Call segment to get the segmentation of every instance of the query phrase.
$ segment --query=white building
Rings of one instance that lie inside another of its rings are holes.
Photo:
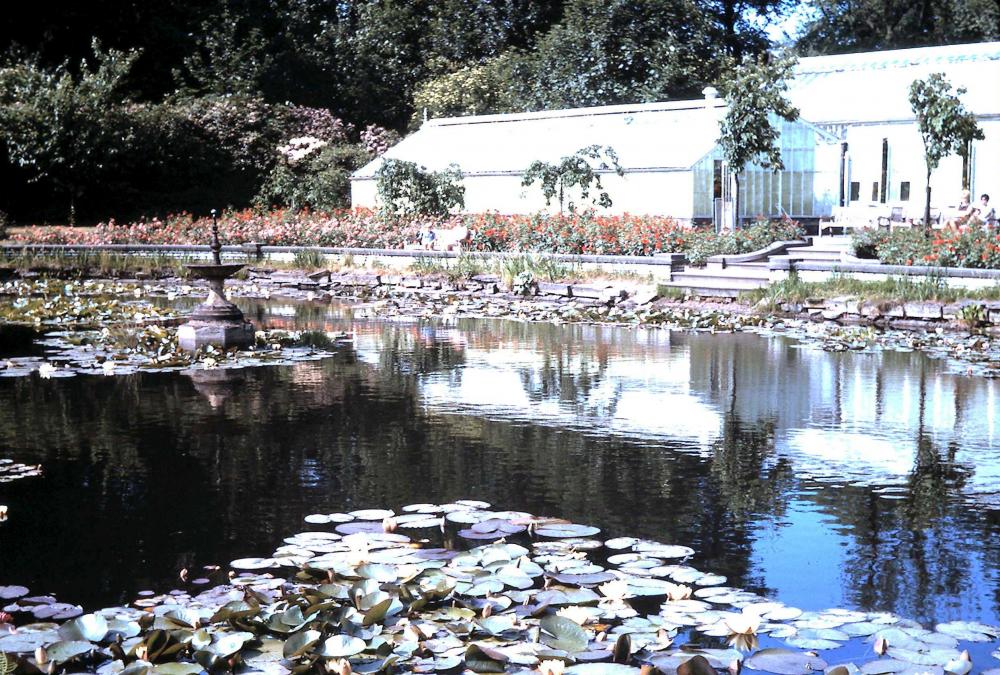
[[[801,110],[801,121],[782,124],[781,146],[785,170],[778,174],[750,166],[741,182],[743,217],[788,215],[805,220],[827,216],[836,205],[887,204],[919,211],[925,188],[923,148],[907,95],[911,81],[942,71],[953,85],[967,88],[962,102],[976,115],[987,139],[973,143],[967,164],[958,156],[946,158],[931,180],[937,206],[954,204],[964,183],[976,194],[993,191],[1000,200],[1000,42],[803,58],[789,87],[790,100]],[[662,214],[685,220],[709,220],[720,217],[722,200],[730,199],[730,179],[717,145],[722,102],[710,96],[703,100],[427,120],[419,130],[352,175],[352,205],[376,206],[375,175],[384,158],[412,161],[436,171],[456,163],[465,174],[466,210],[523,213],[547,209],[538,186],[521,187],[522,172],[535,160],[554,162],[588,145],[610,146],[617,152],[624,175],[603,174],[604,187],[614,202],[608,213]]]
[[[800,108],[801,117],[834,134],[844,142],[842,198],[845,205],[878,203],[904,205],[916,203],[918,212],[923,205],[926,175],[923,147],[908,97],[911,82],[941,72],[953,86],[968,89],[960,98],[968,110],[974,113],[987,138],[973,142],[967,163],[958,155],[945,158],[931,179],[932,197],[936,205],[956,205],[963,184],[967,184],[976,196],[985,191],[1000,197],[1000,42],[985,43],[806,58],[800,61],[790,91],[793,102]]]

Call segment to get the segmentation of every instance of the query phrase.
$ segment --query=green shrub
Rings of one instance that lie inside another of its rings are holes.
[[[859,257],[876,259],[885,264],[1000,269],[1000,236],[993,232],[988,232],[978,228],[969,228],[960,232],[926,230],[922,228],[906,228],[890,232],[882,230],[863,230],[854,234],[853,243],[855,254]]]
[[[297,211],[307,208],[312,210],[329,211],[347,206],[349,202],[350,174],[367,159],[367,154],[357,146],[348,144],[331,145],[312,137],[293,138],[288,144],[279,147],[279,159],[264,180],[254,201],[258,208],[286,207]]]
[[[415,215],[446,216],[452,208],[463,208],[465,188],[462,184],[463,174],[457,165],[451,164],[447,170],[439,172],[429,170],[412,162],[390,159],[386,159],[377,172],[377,190],[383,212],[392,215]]]

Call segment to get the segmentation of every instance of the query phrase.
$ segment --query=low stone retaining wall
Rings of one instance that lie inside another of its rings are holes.
[[[847,276],[864,281],[882,281],[892,278],[928,278],[939,279],[950,287],[974,290],[993,287],[1000,284],[1000,270],[923,266],[887,265],[875,262],[826,262],[779,259],[770,261],[769,266],[771,281],[784,279],[793,271],[804,281],[811,282],[824,281],[838,275]]]
[[[928,301],[911,302],[867,301],[852,297],[807,300],[801,303],[783,303],[780,308],[785,313],[804,316],[814,320],[836,321],[841,323],[866,324],[881,327],[916,328],[932,328],[936,325],[962,323],[968,328],[1000,325],[1000,301],[976,301],[968,300],[951,303]]]
[[[655,280],[669,280],[671,272],[683,268],[686,262],[684,254],[657,254],[652,256],[572,255],[528,252],[522,253],[504,253],[425,251],[336,247],[270,246],[255,244],[222,246],[222,257],[228,261],[242,261],[259,264],[269,262],[292,263],[299,253],[312,252],[324,257],[324,263],[335,266],[350,259],[352,266],[383,269],[405,269],[423,262],[439,263],[443,266],[452,266],[463,256],[489,264],[524,255],[565,265],[577,266],[581,269],[649,276]],[[21,254],[74,256],[84,254],[116,253],[122,255],[182,257],[188,259],[210,259],[211,252],[208,246],[186,245],[143,245],[121,244],[93,245],[48,245],[40,244],[18,245],[0,245],[0,254],[7,255]]]

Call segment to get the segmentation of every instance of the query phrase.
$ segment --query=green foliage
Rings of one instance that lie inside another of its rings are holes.
[[[414,110],[411,126],[417,127],[425,111],[429,117],[455,116],[507,112],[518,109],[518,103],[513,94],[512,75],[511,71],[514,55],[508,54],[488,60],[484,63],[464,66],[440,76],[431,78],[421,83],[415,91],[413,104]]]
[[[791,121],[798,119],[799,111],[786,99],[787,79],[791,76],[795,60],[789,55],[774,58],[765,54],[756,58],[744,58],[741,63],[731,66],[721,88],[728,108],[721,125],[719,142],[726,162],[734,173],[737,181],[737,196],[736,213],[740,214],[738,182],[740,176],[750,162],[779,172],[783,167],[779,145],[780,129],[773,121],[778,117]]]
[[[1000,6],[993,0],[928,0],[917,3],[907,0],[812,0],[816,10],[805,27],[797,45],[800,50],[808,54],[842,53],[885,50],[924,46],[981,42],[1000,39]]]
[[[451,209],[464,207],[464,195],[465,189],[462,183],[463,175],[458,165],[451,165],[447,170],[439,172],[430,171],[412,162],[390,159],[386,159],[377,172],[377,190],[383,212],[397,216],[419,214],[437,216],[446,216]]]
[[[588,200],[592,189],[599,193],[590,203],[606,208],[612,206],[612,201],[608,193],[604,190],[599,171],[611,171],[620,176],[624,175],[613,147],[601,146],[595,144],[580,149],[571,155],[562,158],[558,164],[553,164],[536,160],[527,168],[522,177],[522,187],[528,187],[538,181],[547,206],[558,196],[559,212],[563,214],[569,191],[578,187],[580,200]],[[568,202],[568,209],[572,212],[576,212],[576,204],[571,198]]]
[[[873,228],[858,230],[851,236],[855,254],[858,258],[875,259],[887,264],[905,265],[926,264],[927,258],[933,253],[932,240],[926,231],[920,228],[902,228],[892,231]]]
[[[569,0],[565,6],[563,19],[538,40],[533,50],[524,53],[515,69],[516,77],[511,82],[522,109],[546,109],[654,101],[694,94],[718,74],[717,50],[711,39],[711,27],[699,6],[692,0]]]
[[[127,160],[134,149],[136,134],[136,119],[126,104],[125,83],[139,52],[105,51],[94,41],[92,61],[80,63],[77,75],[73,75],[66,64],[56,68],[44,68],[37,59],[18,60],[10,58],[0,68],[0,136],[12,161],[28,171],[32,181],[49,180],[69,197],[69,215],[72,222],[75,202],[91,186],[106,178],[120,161]]]
[[[346,144],[332,145],[326,144],[313,137],[303,137],[294,139],[279,149],[279,159],[265,179],[255,199],[258,208],[265,209],[281,205],[297,211],[306,208],[314,210],[327,211],[348,206],[350,199],[350,174],[364,163],[368,155],[357,146]],[[300,157],[294,152],[300,148],[309,152]]]
[[[931,199],[930,178],[932,173],[938,166],[942,158],[952,154],[966,154],[973,139],[984,139],[983,131],[979,128],[974,114],[965,109],[958,97],[967,92],[961,86],[952,95],[951,86],[942,73],[933,73],[925,80],[915,80],[910,86],[909,101],[915,114],[924,145],[927,183],[924,224],[929,228]]]
[[[958,232],[946,231],[934,232],[921,228],[909,228],[890,231],[870,229],[855,233],[853,240],[855,254],[859,257],[874,258],[886,264],[1000,269],[1000,239],[995,234],[987,233],[975,227]]]
[[[326,256],[314,248],[306,248],[296,251],[293,260],[293,265],[296,269],[309,270],[319,269],[325,266],[326,262]]]
[[[228,6],[224,6],[219,14],[202,23],[198,32],[198,42],[193,52],[183,60],[183,68],[175,71],[174,76],[189,93],[223,96],[255,97],[260,95],[262,82],[266,71],[271,66],[271,58],[268,53],[268,43],[259,27],[253,25],[251,17],[238,15]]]

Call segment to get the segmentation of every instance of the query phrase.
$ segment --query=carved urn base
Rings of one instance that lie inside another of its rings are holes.
[[[244,266],[230,263],[230,265],[189,265],[188,267],[196,276],[206,279],[209,283],[209,297],[192,312],[190,320],[178,328],[178,343],[182,349],[195,350],[210,345],[226,349],[234,347],[245,348],[255,344],[255,331],[253,325],[245,320],[243,313],[224,297],[224,280]]]

